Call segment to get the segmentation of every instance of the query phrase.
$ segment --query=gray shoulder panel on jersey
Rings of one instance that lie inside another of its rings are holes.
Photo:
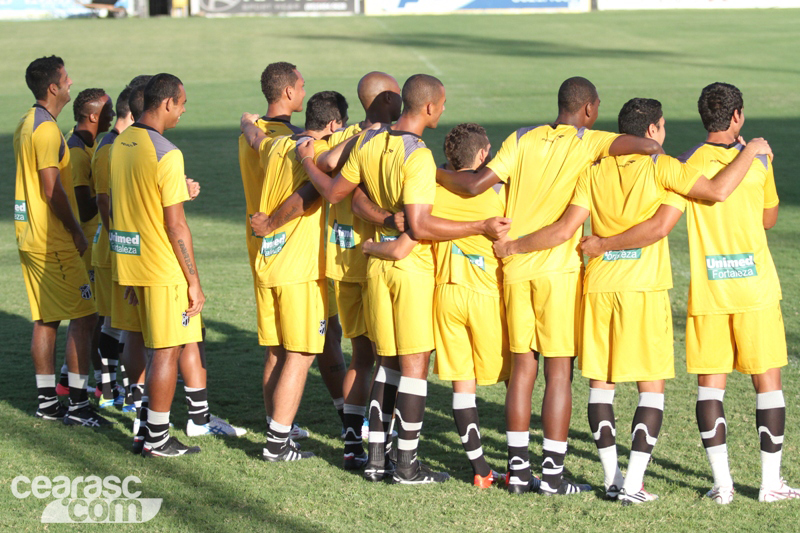
[[[530,126],[521,128],[516,131],[516,138],[518,143],[521,138],[523,136],[530,131],[539,127],[543,125],[536,125],[534,126]]]
[[[578,129],[576,136],[577,138],[582,140],[582,138],[585,133],[587,129],[588,128],[582,127]]]
[[[306,135],[305,136],[301,136],[296,139],[295,149],[302,143],[309,140],[314,140],[314,138],[310,136]],[[314,161],[313,157],[311,161]]]
[[[680,155],[677,159],[682,163],[686,163],[691,156],[702,146],[706,143],[699,143],[699,144],[695,146],[689,150]]]
[[[420,138],[413,135],[407,134],[403,134],[402,137],[404,145],[404,161],[407,161],[409,157],[413,154],[413,152],[419,148],[425,148],[426,146],[424,142]]]
[[[32,131],[35,131],[43,122],[51,121],[55,122],[51,114],[45,109],[37,105],[35,108],[33,126]]]
[[[364,133],[363,138],[360,145],[359,144],[359,149],[363,148],[365,144],[375,137],[378,134],[387,130],[389,125],[382,124],[380,128],[376,130],[369,129]]]
[[[656,163],[660,154],[653,154],[650,156],[654,164],[655,163]]]
[[[84,141],[77,135],[74,132],[70,137],[69,142],[68,140],[67,145],[70,149],[75,148],[84,149],[86,145]]]
[[[115,131],[111,131],[105,135],[98,145],[97,150],[106,145],[111,144],[114,142],[118,135]]]
[[[156,151],[157,159],[160,162],[164,155],[173,150],[177,150],[178,148],[159,133],[151,129],[146,129]]]
[[[492,188],[497,194],[501,194],[502,191],[505,184],[501,181],[499,181],[499,182],[492,186]]]
[[[64,157],[67,150],[66,142],[65,141],[62,134],[60,142],[59,155],[59,161],[63,160]]]
[[[756,160],[757,159],[764,165],[765,169],[768,168],[768,156],[764,154],[760,154],[756,156]]]

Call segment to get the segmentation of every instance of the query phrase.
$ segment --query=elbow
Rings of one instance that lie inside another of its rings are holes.
[[[776,224],[777,220],[773,220],[775,221],[765,221],[763,225],[765,230],[769,230],[773,228]]]
[[[334,205],[339,203],[347,197],[347,193],[332,191],[324,195],[326,200],[331,204]],[[354,213],[358,215],[358,214],[354,208]],[[357,211],[361,211],[360,209]]]
[[[662,145],[655,140],[649,139],[647,150],[647,155],[656,155],[664,153]]]
[[[664,224],[660,224],[655,231],[656,242],[668,236],[672,228],[671,225]]]

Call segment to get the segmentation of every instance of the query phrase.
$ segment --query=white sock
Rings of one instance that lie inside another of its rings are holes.
[[[710,447],[706,449],[707,456],[712,470],[715,487],[733,487],[733,481],[730,473],[727,448],[726,444]]]

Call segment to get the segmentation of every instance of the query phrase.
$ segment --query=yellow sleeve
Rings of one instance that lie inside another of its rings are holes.
[[[349,182],[357,184],[361,183],[361,177],[358,158],[359,149],[353,149],[349,155],[345,164],[341,170],[341,175]]]
[[[772,163],[768,159],[767,170],[767,176],[765,184],[764,205],[765,209],[773,208],[779,204],[779,199],[777,193]]]
[[[32,136],[33,147],[36,158],[36,166],[37,170],[53,167],[59,168],[61,159],[60,155],[62,149],[67,150],[66,144],[62,135],[55,122],[49,121],[45,121],[37,127]]]
[[[73,183],[73,187],[84,186],[92,187],[91,160],[86,151],[80,148],[73,149],[70,149],[70,161]]]
[[[109,162],[110,146],[107,150],[105,147],[96,153],[92,162],[92,171],[95,184],[95,190],[96,194],[108,194],[109,184]]]
[[[702,175],[702,172],[688,163],[682,163],[676,159],[666,155],[658,155],[656,162],[656,177],[659,182],[664,188],[682,195],[688,194],[691,189]]]
[[[280,136],[278,137],[268,137],[264,138],[259,146],[258,152],[260,163],[261,169],[266,169],[271,149],[274,144],[276,140],[284,138],[286,136]]]
[[[158,184],[161,195],[161,203],[162,207],[167,207],[190,200],[187,188],[185,177],[183,156],[180,150],[175,149],[164,155],[158,165]]]
[[[507,183],[509,179],[515,172],[517,166],[519,147],[518,149],[517,131],[507,137],[494,157],[486,166],[495,173],[502,182]]]
[[[671,191],[668,191],[666,196],[662,202],[662,205],[666,205],[674,207],[682,212],[685,212],[687,201],[684,197]]]
[[[403,205],[420,204],[434,205],[436,193],[436,165],[431,152],[429,149],[416,149],[403,165],[405,180],[403,184],[402,199]]]
[[[609,149],[614,140],[621,135],[613,133],[597,130],[593,130],[585,129],[582,138],[582,143],[585,143],[584,149],[587,150],[593,160],[598,160],[609,155]]]
[[[583,171],[579,178],[572,198],[570,204],[586,209],[587,211],[591,211],[591,179],[594,173],[593,169],[595,169],[597,165],[595,165]]]

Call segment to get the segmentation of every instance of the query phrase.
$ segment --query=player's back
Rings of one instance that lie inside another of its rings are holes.
[[[91,161],[91,167],[96,194],[108,194],[109,187],[110,165],[110,155],[113,144],[119,134],[114,129],[104,136],[98,144]],[[92,240],[92,264],[96,266],[105,267],[111,267],[110,245],[108,234],[109,227],[103,230],[101,222]]]
[[[73,131],[67,142],[67,145],[70,151],[70,164],[73,187],[85,186],[89,187],[90,195],[93,199],[96,195],[96,185],[91,170],[91,162],[99,142],[95,140],[94,144],[89,145],[78,135]],[[80,221],[83,230],[87,239],[91,241],[99,223],[99,214],[96,214],[93,218],[87,221]]]
[[[763,224],[763,210],[779,205],[772,164],[767,156],[759,155],[752,163],[742,182],[724,202],[714,203],[693,200],[687,204],[687,226],[689,238],[691,273],[689,304],[689,315],[695,315],[742,312],[762,308],[781,300],[781,291],[775,267],[768,247],[766,234]],[[683,154],[680,159],[703,171],[705,176],[714,176],[739,154],[743,146],[737,143],[726,145],[703,143]]]

